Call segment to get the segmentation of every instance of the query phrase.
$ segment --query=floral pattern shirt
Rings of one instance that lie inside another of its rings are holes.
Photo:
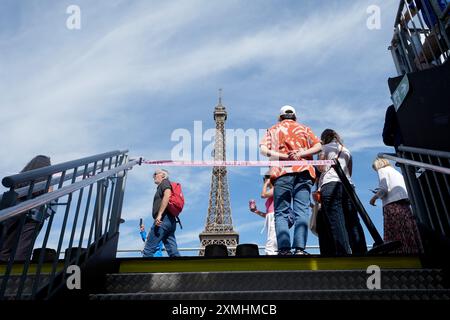
[[[291,151],[306,150],[312,147],[318,143],[320,143],[320,139],[316,136],[314,134],[310,128],[298,123],[294,120],[286,119],[269,128],[260,143],[260,146],[264,145],[270,150],[286,154]],[[272,182],[279,177],[286,174],[302,172],[307,170],[312,178],[315,179],[316,175],[314,167],[310,165],[303,165],[299,166],[289,166],[271,167],[270,172]],[[308,156],[302,159],[305,160],[312,160],[313,156]],[[270,159],[274,161],[279,159]]]

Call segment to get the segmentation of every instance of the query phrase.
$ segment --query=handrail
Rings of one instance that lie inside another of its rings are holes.
[[[398,25],[400,21],[400,17],[401,17],[404,5],[404,2],[402,1],[400,1],[400,3],[396,16],[394,24],[394,29]]]
[[[2,183],[5,187],[10,188],[14,188],[18,184],[31,181],[60,172],[84,165],[87,163],[98,161],[117,156],[119,156],[129,151],[127,150],[121,151],[117,150],[117,151],[108,152],[101,154],[70,161],[59,164],[28,171],[26,172],[20,173],[5,177],[2,179]]]
[[[131,168],[135,165],[139,163],[139,160],[134,160],[115,168],[103,172],[91,177],[74,183],[57,190],[44,194],[33,199],[27,200],[16,205],[16,206],[7,208],[0,211],[0,222],[4,221],[19,214],[40,206],[79,190],[96,182],[104,179],[121,171],[126,170]]]
[[[450,2],[445,9],[439,17],[441,19],[442,19],[448,15],[449,13],[450,15]]]
[[[404,164],[421,168],[429,169],[429,170],[441,173],[450,175],[450,170],[449,168],[445,168],[421,162],[406,159],[395,156],[397,155],[384,153],[380,153],[379,152],[378,157],[388,159]]]
[[[450,203],[448,202],[450,190],[450,170],[449,166],[450,152],[403,146],[398,147],[396,154],[382,153],[378,154],[379,157],[395,161],[400,165],[411,204],[413,213],[419,224],[424,247],[425,254],[436,256],[436,261],[440,261],[440,256],[441,252],[450,250],[449,242],[450,238]]]
[[[407,73],[419,71],[441,65],[449,58],[448,46],[450,46],[449,36],[443,23],[446,16],[450,10],[448,6],[442,10],[441,5],[437,3],[437,0],[415,0],[410,3],[416,7],[416,11],[413,13],[407,0],[400,0],[399,5],[394,24],[394,33],[391,44],[387,49],[391,51],[398,75],[403,75]],[[436,41],[436,35],[444,39],[446,46],[441,44],[440,41]],[[439,22],[435,25],[430,23],[434,17]],[[410,18],[407,23],[401,23],[408,15]],[[436,43],[438,47],[433,47],[432,43]],[[412,25],[411,29],[408,25]],[[420,9],[417,9],[420,5]]]
[[[30,186],[29,185],[15,190],[18,198],[24,197],[28,194]],[[46,181],[42,181],[34,185],[33,191],[38,192],[44,190],[46,186]],[[97,170],[103,167],[101,164],[98,164],[95,169],[92,165],[86,171],[86,176]],[[52,186],[58,185],[60,183],[61,177],[57,176],[51,180],[49,185]],[[71,173],[64,176],[63,182],[65,182],[73,179],[74,175]],[[120,161],[113,160],[113,162],[109,162],[105,163],[105,167],[119,163]],[[84,171],[78,171],[75,175],[76,179],[77,178],[84,175]],[[0,195],[0,202],[3,196],[4,195]]]
[[[399,151],[407,152],[411,152],[420,154],[434,156],[438,157],[449,158],[450,160],[450,152],[443,151],[437,150],[426,149],[422,148],[412,147],[401,145],[398,148]]]
[[[2,250],[2,258],[7,264],[4,274],[0,279],[0,300],[4,299],[12,271],[16,261],[24,262],[18,288],[12,288],[16,299],[22,299],[29,276],[29,271],[32,258],[38,262],[35,275],[31,280],[32,284],[31,299],[49,299],[64,287],[67,267],[72,264],[91,270],[88,260],[94,265],[101,260],[113,260],[116,254],[118,239],[118,233],[127,173],[134,165],[139,164],[139,160],[129,161],[127,151],[113,151],[6,177],[2,183],[11,189],[3,194],[0,215],[0,225],[17,218],[19,224],[14,230],[12,237],[19,239],[30,217],[46,228],[40,245],[41,253],[35,254],[34,246],[42,228],[35,228],[32,232],[33,242],[20,249],[17,240],[11,245],[13,238],[5,246],[4,237],[0,238],[0,247],[4,246]],[[50,279],[41,279],[45,257],[44,251],[48,245],[55,219],[55,205],[64,206],[60,229],[56,231],[59,235],[55,257],[52,259]],[[51,185],[58,183],[58,188],[35,197],[30,196],[45,184],[44,189],[48,190]],[[64,257],[64,270],[58,270],[58,260],[64,245],[68,245]],[[27,199],[16,204],[17,196],[25,191],[28,195]],[[15,187],[25,183],[30,185],[16,190]],[[62,198],[66,199],[65,203],[57,203]],[[34,183],[43,179],[47,180],[42,183]],[[34,213],[33,217],[28,216],[27,212]],[[83,246],[89,249],[86,251],[82,250]]]

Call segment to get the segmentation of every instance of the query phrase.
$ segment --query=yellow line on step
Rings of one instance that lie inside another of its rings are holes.
[[[371,265],[376,265],[383,269],[415,269],[423,267],[417,257],[348,257],[336,258],[314,257],[264,257],[262,258],[208,258],[186,259],[153,259],[127,260],[121,261],[120,268],[120,273],[163,272],[203,272],[226,271],[260,271],[305,270],[357,270],[366,269]]]

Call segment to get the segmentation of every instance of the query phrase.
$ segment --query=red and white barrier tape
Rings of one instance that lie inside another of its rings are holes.
[[[335,160],[310,160],[288,161],[183,161],[161,160],[142,160],[142,164],[145,164],[157,166],[176,166],[199,167],[269,167],[273,166],[278,167],[283,166],[300,166],[311,165],[315,166],[322,165],[333,165]]]

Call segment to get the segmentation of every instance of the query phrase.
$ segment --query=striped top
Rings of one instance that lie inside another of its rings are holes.
[[[321,142],[314,134],[310,128],[300,124],[293,120],[286,119],[269,128],[260,143],[260,146],[264,145],[270,150],[286,154],[291,151],[306,150]],[[295,173],[302,172],[307,170],[312,178],[315,179],[316,175],[313,165],[302,165],[300,166],[280,166],[282,167],[272,166],[270,172],[272,181],[279,177],[288,173]],[[308,156],[301,160],[313,160],[312,156]]]

